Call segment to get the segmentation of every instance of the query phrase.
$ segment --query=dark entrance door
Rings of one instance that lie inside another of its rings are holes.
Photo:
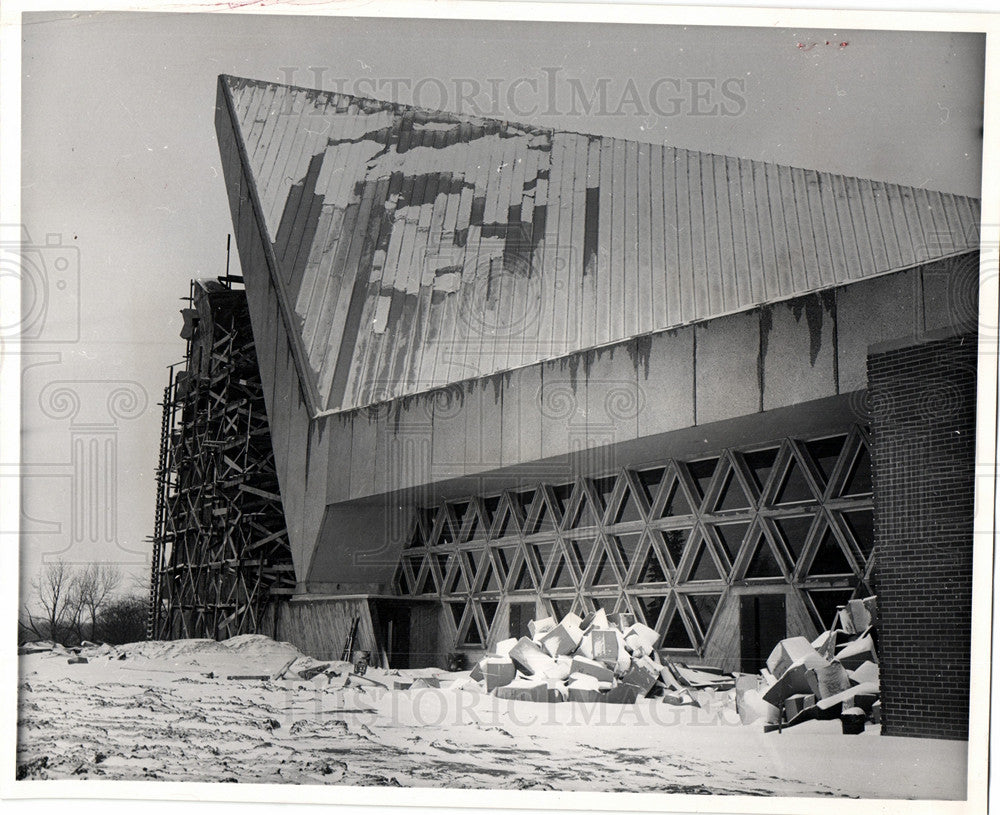
[[[440,609],[439,604],[408,601],[378,600],[376,604],[376,637],[385,649],[390,668],[415,668],[435,666],[438,661],[438,629]]]
[[[410,645],[409,640],[411,606],[406,603],[390,601],[378,601],[377,606],[377,625],[376,637],[385,649],[386,655],[390,668],[409,668]]]
[[[741,660],[740,671],[747,673],[754,673],[766,666],[766,660],[777,643],[786,636],[785,594],[771,594],[741,595],[740,619],[741,633]]]

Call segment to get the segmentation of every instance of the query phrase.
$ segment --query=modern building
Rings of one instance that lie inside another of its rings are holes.
[[[963,737],[967,734],[979,201],[961,196],[672,147],[428,111],[346,95],[221,76],[216,125],[262,383],[295,578],[295,594],[278,608],[275,634],[320,657],[339,657],[352,629],[357,643],[391,666],[443,665],[455,651],[474,657],[539,616],[596,609],[629,611],[661,632],[664,653],[733,670],[756,671],[778,638],[826,629],[845,599],[878,592],[886,732]]]

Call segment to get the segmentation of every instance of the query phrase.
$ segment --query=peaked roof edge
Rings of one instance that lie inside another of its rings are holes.
[[[454,124],[467,123],[498,123],[523,130],[527,134],[552,136],[557,134],[574,135],[590,139],[597,138],[612,138],[628,143],[662,146],[713,157],[736,159],[755,162],[759,165],[792,170],[805,170],[847,178],[926,190],[969,200],[980,201],[981,197],[910,185],[901,182],[856,175],[850,175],[832,170],[826,170],[813,167],[806,168],[795,165],[731,154],[715,152],[693,147],[642,140],[628,137],[591,133],[565,128],[554,128],[503,118],[460,113],[449,110],[442,110],[379,99],[285,83],[262,80],[228,74],[218,74],[219,82],[232,82],[230,90],[252,84],[264,87],[284,88],[314,96],[325,96],[363,104],[375,105],[379,110],[390,110],[396,113],[413,112],[423,116],[448,119]]]
[[[276,291],[281,319],[289,344],[297,381],[311,419],[365,410],[372,407],[488,379],[545,362],[554,362],[584,352],[615,346],[642,336],[649,336],[735,314],[742,313],[812,294],[844,287],[852,284],[976,252],[979,248],[972,246],[933,255],[917,263],[909,263],[845,282],[793,292],[787,295],[704,317],[577,349],[545,359],[530,362],[383,399],[376,399],[366,404],[332,408],[321,408],[322,400],[315,382],[308,372],[308,355],[294,318],[294,313],[284,281],[278,271],[279,265],[272,243],[264,239],[264,256],[270,281]],[[225,106],[225,112],[239,154],[240,172],[247,180],[247,193],[260,234],[268,236],[264,214],[233,97],[233,90],[250,84],[286,88],[307,94],[341,98],[399,113],[412,112],[435,117],[445,117],[455,123],[472,122],[497,122],[523,129],[528,134],[549,135],[572,134],[587,138],[615,138],[626,142],[654,144],[635,140],[524,124],[503,119],[460,114],[347,94],[224,74],[218,75],[218,98]],[[674,147],[699,154],[732,158],[738,157],[695,149]],[[764,165],[799,170],[806,169],[754,159],[745,159]],[[981,198],[953,193],[941,193],[979,204]],[[979,223],[974,226],[975,234],[965,236],[971,244],[979,240]],[[864,178],[833,173],[844,178]]]
[[[297,381],[310,418],[315,418],[324,413],[318,390],[313,380],[308,374],[306,349],[293,317],[294,310],[291,306],[285,284],[278,272],[278,264],[273,245],[269,240],[262,240],[264,255],[269,279],[276,290],[282,324],[288,340]],[[247,180],[247,189],[257,227],[262,236],[268,236],[265,218],[257,189],[252,176],[250,162],[232,95],[232,89],[226,80],[228,75],[219,75],[217,96],[225,105],[225,110],[239,155],[240,172]],[[217,100],[217,116],[219,112],[219,104]]]

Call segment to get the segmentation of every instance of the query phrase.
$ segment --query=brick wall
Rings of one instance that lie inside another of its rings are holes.
[[[925,342],[891,350],[874,349],[867,361],[872,430],[877,554],[874,584],[879,598],[881,679],[884,735],[968,739],[976,372],[976,339],[969,335]]]

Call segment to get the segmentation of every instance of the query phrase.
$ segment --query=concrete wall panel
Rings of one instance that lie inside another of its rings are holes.
[[[279,472],[279,484],[292,553],[297,576],[304,576],[312,548],[311,541],[315,539],[318,528],[311,530],[311,535],[305,524],[307,505],[305,476],[291,477],[287,472],[282,476]],[[287,461],[303,463],[306,459],[308,440],[308,415],[305,410],[290,409],[294,406],[286,406],[284,410],[289,431],[285,442],[288,448]]]
[[[543,458],[586,448],[587,426],[586,380],[581,354],[573,357],[543,363],[541,367],[540,413],[541,429],[541,452]]]
[[[860,281],[835,291],[838,322],[838,363],[840,393],[864,389],[867,383],[866,363],[869,346],[889,340],[915,336],[921,332],[922,317],[918,305],[919,277],[911,270],[875,279]]]
[[[467,412],[465,447],[465,474],[473,474],[493,470],[500,466],[502,443],[502,413],[503,381],[502,377],[491,377],[487,379],[475,380],[466,386],[465,405]]]
[[[924,266],[921,270],[924,330],[929,331],[949,329],[962,333],[975,331],[978,324],[978,308],[980,271],[978,253],[951,258]]]
[[[634,439],[637,435],[640,396],[637,383],[639,366],[636,354],[637,341],[633,340],[625,344],[593,350],[582,355],[586,382],[586,446],[592,448]]]
[[[760,410],[760,395],[758,365],[760,345],[760,330],[759,313],[755,311],[728,316],[697,325],[695,331],[696,420],[699,425],[756,412]]]
[[[321,438],[325,438],[329,447],[327,489],[327,503],[337,503],[349,499],[351,492],[352,453],[353,437],[353,426],[355,411],[316,419],[315,424]]]
[[[305,464],[306,473],[305,488],[304,527],[307,531],[304,537],[302,559],[304,568],[296,567],[296,580],[300,581],[305,579],[314,553],[325,510],[328,493],[329,462],[332,445],[328,443],[326,431],[327,420],[318,420],[311,423],[306,431]],[[304,406],[299,412],[305,414]]]
[[[393,403],[389,423],[390,443],[381,453],[390,473],[389,488],[405,488],[427,483],[432,480],[432,462],[431,453],[433,418],[433,400],[425,394],[402,399]]]
[[[761,309],[761,350],[763,385],[763,405],[765,410],[791,405],[824,397],[837,392],[836,373],[836,323],[835,300],[832,295],[823,296],[816,294]]]
[[[391,502],[386,496],[370,500],[328,506],[320,534],[320,543],[312,560],[308,576],[308,591],[315,593],[387,592],[395,567],[399,560],[406,518],[410,508]]]
[[[458,384],[433,392],[432,474],[435,481],[463,475],[466,471],[466,431],[471,407],[466,405],[466,391],[464,385]]]
[[[694,396],[694,327],[687,327],[651,336],[644,348],[641,340],[637,346],[639,361],[637,376],[639,408],[637,433],[640,437],[695,425]]]
[[[354,412],[352,427],[350,495],[353,498],[371,495],[375,486],[375,453],[377,412],[364,408]]]
[[[536,460],[541,457],[541,422],[538,408],[541,390],[541,365],[523,368],[501,375],[504,383],[501,430],[501,461],[504,466]]]
[[[395,411],[392,403],[385,403],[368,408],[375,425],[375,438],[373,448],[370,452],[374,459],[374,493],[383,493],[396,487],[400,479],[399,471],[395,466],[395,458],[392,452],[393,444],[392,440],[393,432],[392,415]]]

